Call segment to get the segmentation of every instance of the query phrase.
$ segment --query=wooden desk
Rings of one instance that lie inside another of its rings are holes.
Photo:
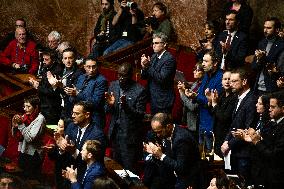
[[[147,189],[147,187],[142,184],[142,182],[141,181],[141,185],[136,185],[132,184],[128,185],[124,179],[123,179],[113,171],[116,170],[121,170],[124,168],[121,165],[112,159],[106,157],[104,160],[104,161],[107,171],[108,176],[112,178],[122,189]]]

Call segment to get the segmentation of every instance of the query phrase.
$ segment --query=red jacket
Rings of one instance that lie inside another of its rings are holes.
[[[38,52],[36,49],[36,43],[30,40],[27,40],[25,47],[25,50],[24,48],[22,49],[18,47],[17,46],[17,40],[15,39],[14,38],[0,55],[0,63],[8,66],[12,66],[13,63],[17,63],[21,65],[27,64],[29,69],[28,68],[28,73],[31,74],[35,74],[38,68],[39,63]]]

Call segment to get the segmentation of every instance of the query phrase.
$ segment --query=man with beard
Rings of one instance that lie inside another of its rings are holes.
[[[131,64],[127,63],[123,63],[118,69],[118,80],[111,82],[108,93],[105,94],[106,102],[107,102],[106,109],[111,115],[111,119],[109,131],[109,135],[114,151],[114,159],[123,165],[127,169],[133,170],[134,163],[136,162],[141,154],[142,150],[139,146],[143,146],[139,143],[141,143],[141,139],[142,123],[144,115],[146,103],[146,94],[145,90],[141,85],[136,82],[132,80],[133,70]]]
[[[272,18],[267,18],[264,24],[264,34],[265,38],[260,41],[258,45],[258,49],[255,52],[255,59],[251,67],[257,72],[256,82],[254,88],[254,90],[257,95],[261,95],[267,93],[272,92],[277,90],[277,82],[276,82],[280,75],[284,74],[284,63],[282,58],[282,62],[280,58],[284,56],[284,41],[277,35],[281,28],[280,20],[274,17],[270,17]]]
[[[93,47],[92,51],[89,56],[89,57],[94,58],[96,58],[102,55],[105,49],[109,47],[109,45],[113,42],[110,35],[112,28],[113,30],[112,22],[113,18],[116,13],[114,9],[114,0],[101,0],[102,13],[99,17],[94,30],[95,41]]]
[[[38,60],[38,53],[36,49],[36,43],[28,39],[27,40],[27,36],[26,29],[23,27],[18,27],[16,28],[15,37],[16,39],[12,40],[2,53],[0,55],[0,64],[2,64],[13,70],[16,73],[24,73],[35,74],[38,68],[39,63]]]

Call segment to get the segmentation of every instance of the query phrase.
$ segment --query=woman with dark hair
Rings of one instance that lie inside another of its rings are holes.
[[[24,110],[26,112],[22,115],[18,115],[18,114],[13,117],[12,122],[13,131],[19,131],[22,136],[22,140],[21,141],[18,148],[20,152],[19,159],[19,165],[21,169],[23,169],[24,176],[28,178],[37,179],[39,178],[41,171],[41,165],[42,163],[40,154],[42,153],[41,146],[42,146],[41,142],[41,138],[45,125],[45,120],[44,116],[40,112],[39,108],[40,106],[40,102],[38,97],[32,97],[24,99]]]
[[[168,13],[166,5],[160,2],[158,2],[154,4],[152,8],[153,12],[152,13],[153,16],[145,19],[146,24],[146,28],[147,34],[146,32],[146,37],[150,37],[153,33],[157,33],[161,32],[165,34],[168,37],[169,41],[174,41],[175,39],[173,27],[169,17],[168,18]]]
[[[217,37],[219,33],[220,27],[219,23],[216,21],[207,21],[205,24],[204,30],[205,38],[200,40],[199,41],[199,45],[191,45],[191,47],[195,52],[198,60],[201,62],[206,51],[214,49],[216,49],[216,48],[218,44]]]
[[[247,34],[249,33],[249,31],[251,24],[253,16],[253,12],[251,8],[247,3],[246,0],[229,0],[225,5],[222,16],[225,17],[225,16],[229,11],[234,10],[237,12],[238,12],[239,24],[239,30]]]
[[[182,122],[187,123],[187,125],[189,129],[196,138],[197,138],[198,134],[198,119],[199,121],[198,114],[198,104],[192,102],[192,99],[190,99],[185,95],[190,91],[197,92],[203,78],[204,74],[204,72],[203,67],[201,62],[200,62],[195,65],[193,72],[195,81],[191,86],[186,82],[179,82],[178,85],[179,94],[183,104],[183,115]]]

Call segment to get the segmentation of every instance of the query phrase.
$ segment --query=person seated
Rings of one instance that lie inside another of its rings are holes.
[[[17,27],[15,33],[15,39],[11,41],[4,51],[0,53],[0,64],[2,64],[15,73],[35,74],[37,71],[39,63],[38,58],[38,52],[36,49],[36,44],[33,40],[27,39],[27,35],[26,30],[24,27]]]
[[[71,189],[92,189],[93,185],[93,183],[96,179],[97,177],[102,176],[105,174],[105,169],[103,161],[101,144],[99,141],[95,140],[87,140],[84,144],[81,151],[82,160],[86,162],[87,166],[82,182],[78,182],[77,177],[77,170],[73,168],[72,164],[71,167],[67,167],[66,170],[63,170],[63,177],[67,179],[71,182]]]
[[[168,41],[171,42],[171,41],[175,41],[175,38],[173,26],[168,15],[167,9],[166,5],[160,2],[158,2],[154,4],[152,8],[153,12],[152,11],[152,16],[145,19],[146,28],[145,26],[146,33],[144,37],[144,38],[151,37],[152,37],[153,32],[154,34],[160,32],[164,33],[168,38]]]
[[[113,30],[112,23],[113,17],[115,16],[116,12],[114,9],[114,0],[102,0],[101,2],[102,12],[100,16],[99,17],[94,30],[95,41],[91,52],[88,57],[96,59],[97,57],[102,56],[104,51],[113,42],[110,35],[112,28]]]
[[[229,179],[225,172],[223,171],[218,172],[212,179],[211,178],[210,184],[207,189],[237,189],[241,187],[237,186],[236,185],[233,181],[234,180]]]
[[[110,35],[112,35],[115,40],[115,42],[108,47],[104,52],[103,55],[106,55],[110,53],[133,44],[138,41],[142,39],[142,34],[139,28],[137,23],[140,23],[143,19],[144,21],[144,16],[143,12],[139,9],[137,3],[133,2],[129,2],[128,0],[118,0],[120,4],[120,7],[117,13],[114,17],[112,21],[112,25],[114,29]]]
[[[40,169],[41,171],[41,151],[42,153],[41,144],[41,137],[43,133],[44,128],[46,124],[44,116],[40,112],[40,101],[38,97],[32,97],[34,96],[24,99],[24,108],[25,114],[21,115],[17,114],[13,117],[12,122],[12,127],[14,132],[19,131],[22,137],[21,142],[19,142],[18,148],[20,152],[19,159],[19,166],[23,171],[25,178],[34,179],[38,179],[41,174]]]
[[[15,25],[15,30],[12,32],[8,33],[4,39],[0,41],[0,51],[3,51],[8,45],[11,41],[15,39],[15,31],[18,27],[22,27],[26,28],[27,34],[27,38],[32,40],[34,41],[38,41],[34,35],[29,31],[27,30],[26,25],[27,25],[25,20],[22,18],[18,18],[17,20],[16,18]]]

